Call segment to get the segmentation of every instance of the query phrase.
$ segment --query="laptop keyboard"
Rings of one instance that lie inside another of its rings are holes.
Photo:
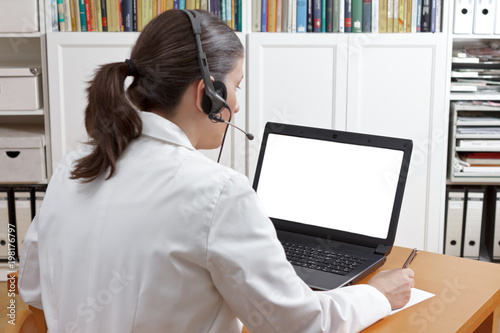
[[[368,259],[358,256],[329,251],[297,244],[285,242],[281,242],[285,250],[287,258],[292,264],[317,270],[342,275],[346,275],[366,261]]]

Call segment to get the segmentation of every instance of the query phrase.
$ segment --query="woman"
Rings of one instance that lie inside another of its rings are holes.
[[[88,89],[88,104],[85,121],[90,140],[88,147],[67,155],[54,172],[42,206],[26,237],[22,252],[19,283],[22,298],[27,303],[44,310],[50,332],[241,332],[241,321],[252,332],[336,332],[359,331],[407,302],[413,282],[413,273],[410,269],[389,271],[378,274],[367,284],[325,292],[314,292],[296,275],[276,237],[274,229],[245,177],[204,157],[197,149],[212,149],[220,146],[227,124],[209,120],[202,101],[205,87],[197,57],[198,51],[189,18],[184,11],[170,10],[157,17],[144,29],[132,51],[130,61],[102,65]],[[239,108],[235,92],[243,77],[243,48],[237,37],[222,21],[208,13],[200,11],[203,49],[207,56],[212,78],[224,82],[227,90],[226,106],[218,116],[228,120]],[[125,92],[124,82],[130,74],[134,80]]]

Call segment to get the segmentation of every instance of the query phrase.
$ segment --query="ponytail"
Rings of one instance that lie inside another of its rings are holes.
[[[117,160],[128,145],[130,141],[140,136],[142,129],[142,123],[138,113],[128,100],[125,93],[124,84],[126,78],[130,73],[129,65],[125,62],[112,63],[101,66],[87,89],[88,97],[88,105],[85,112],[85,124],[89,139],[88,143],[93,147],[90,154],[78,160],[71,174],[70,179],[79,179],[85,183],[91,182],[109,170],[106,180],[110,178],[115,172]]]

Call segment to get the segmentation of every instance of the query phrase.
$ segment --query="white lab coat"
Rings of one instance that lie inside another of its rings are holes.
[[[303,283],[287,260],[273,228],[246,177],[207,158],[193,148],[186,135],[174,124],[154,114],[141,112],[143,123],[143,135],[131,143],[118,162],[115,175],[108,180],[102,177],[88,184],[69,179],[72,163],[85,152],[74,152],[65,157],[58,166],[51,180],[42,206],[28,232],[22,249],[19,284],[22,299],[27,303],[44,310],[49,332],[141,332],[188,332],[241,332],[241,321],[251,332],[352,332],[361,330],[390,313],[390,303],[377,289],[367,285],[352,286],[326,292],[314,292]]]

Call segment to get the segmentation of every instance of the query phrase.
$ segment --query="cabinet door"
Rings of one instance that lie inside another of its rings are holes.
[[[445,108],[446,48],[446,37],[442,34],[425,34],[399,35],[395,34],[377,35],[350,35],[349,44],[348,93],[347,102],[347,130],[412,139],[414,144],[413,151],[396,240],[396,244],[439,252],[442,246],[444,194],[446,174],[447,112]],[[366,161],[366,168],[378,161]]]
[[[139,35],[138,33],[55,33],[48,33],[47,44],[50,90],[50,122],[52,145],[52,159],[54,168],[63,155],[75,149],[87,140],[84,122],[84,114],[87,103],[86,89],[89,81],[93,78],[94,73],[98,66],[106,63],[123,61],[130,56],[131,49]],[[234,145],[232,138],[234,130],[230,127],[221,160],[226,166],[245,165],[243,160],[238,163],[233,161]],[[245,85],[243,81],[241,88],[237,93],[240,105],[240,111],[243,115],[238,121],[239,126],[245,127]],[[210,158],[217,159],[219,149],[202,151]],[[244,39],[240,34],[240,38],[244,43]],[[244,171],[242,166],[240,172]]]
[[[248,116],[247,129],[255,136],[255,140],[248,142],[247,157],[247,175],[252,179],[254,174],[264,127],[268,121],[334,129],[345,129],[345,125],[347,62],[347,35],[336,34],[249,34],[247,42],[248,66],[247,78],[248,87],[247,112]]]
[[[54,169],[63,155],[76,149],[87,140],[84,122],[84,114],[87,103],[87,96],[86,89],[98,66],[105,63],[123,61],[129,57],[132,46],[139,34],[131,33],[113,34],[112,39],[108,34],[87,32],[83,33],[61,33],[55,32],[47,34],[47,47],[49,75],[50,129],[51,134],[52,164]]]

